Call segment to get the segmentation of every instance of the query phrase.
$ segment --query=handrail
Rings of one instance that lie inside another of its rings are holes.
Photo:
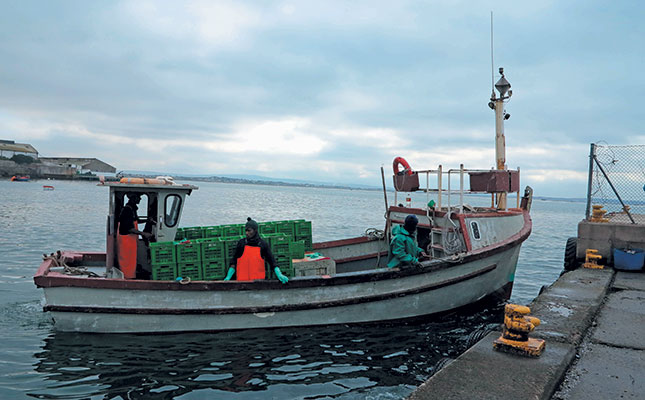
[[[430,193],[437,193],[437,209],[442,209],[442,195],[447,194],[447,203],[446,207],[448,212],[451,212],[453,208],[451,194],[459,194],[459,201],[458,205],[454,206],[461,213],[463,213],[464,205],[464,193],[489,193],[485,191],[464,190],[464,178],[465,174],[476,173],[484,173],[494,171],[494,169],[470,169],[464,168],[464,164],[460,164],[459,168],[455,168],[444,170],[442,165],[439,165],[437,169],[416,170],[415,172],[420,175],[425,173],[426,177],[426,183],[425,188],[422,187],[417,190],[426,191],[426,205],[430,200]],[[459,174],[459,189],[453,190],[451,186],[451,177],[457,173]],[[430,184],[430,175],[436,175],[437,185],[437,189],[431,189]],[[447,189],[443,189],[443,177],[445,174],[448,178]],[[396,201],[398,192],[395,187],[395,205]],[[516,170],[505,170],[508,171],[517,171],[519,174],[519,168]],[[518,193],[518,203],[519,201],[519,191]]]

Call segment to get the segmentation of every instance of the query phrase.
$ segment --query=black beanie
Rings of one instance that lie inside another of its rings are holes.
[[[258,223],[249,217],[248,216],[247,221],[245,227],[245,229],[252,229],[256,232],[258,232]]]
[[[405,219],[404,225],[404,229],[410,233],[413,233],[416,229],[418,222],[418,218],[414,215],[408,215]]]

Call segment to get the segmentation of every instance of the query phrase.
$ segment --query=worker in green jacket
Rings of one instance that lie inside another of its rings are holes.
[[[416,245],[415,235],[418,222],[418,218],[414,215],[408,215],[405,220],[404,225],[398,225],[394,227],[392,232],[393,236],[390,245],[390,249],[387,266],[388,268],[416,266],[420,266],[420,258],[428,258],[427,254],[420,248]]]

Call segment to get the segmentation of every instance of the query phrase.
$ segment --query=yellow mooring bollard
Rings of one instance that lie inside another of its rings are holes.
[[[494,349],[500,351],[530,357],[539,357],[545,349],[545,341],[541,339],[529,338],[529,334],[533,329],[541,323],[538,318],[529,316],[530,311],[529,307],[513,304],[506,304],[505,309],[504,326],[502,335],[493,342]]]
[[[604,218],[604,216],[607,212],[608,211],[604,210],[602,205],[592,205],[593,210],[592,211],[591,222],[595,222],[604,223],[609,222],[609,218]]]
[[[585,258],[585,262],[583,265],[584,268],[595,269],[604,269],[603,265],[599,265],[596,260],[601,260],[602,256],[598,254],[597,255],[598,251],[597,249],[587,249],[586,252]]]

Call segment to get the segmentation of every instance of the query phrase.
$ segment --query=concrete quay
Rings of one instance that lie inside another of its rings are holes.
[[[566,400],[645,399],[645,297],[645,273],[616,272],[612,269],[597,270],[581,268],[562,275],[555,283],[548,287],[530,304],[531,315],[541,319],[541,323],[530,336],[546,340],[546,349],[539,358],[526,358],[493,350],[493,341],[500,336],[501,331],[490,333],[458,358],[438,372],[411,394],[410,399],[551,399]]]

